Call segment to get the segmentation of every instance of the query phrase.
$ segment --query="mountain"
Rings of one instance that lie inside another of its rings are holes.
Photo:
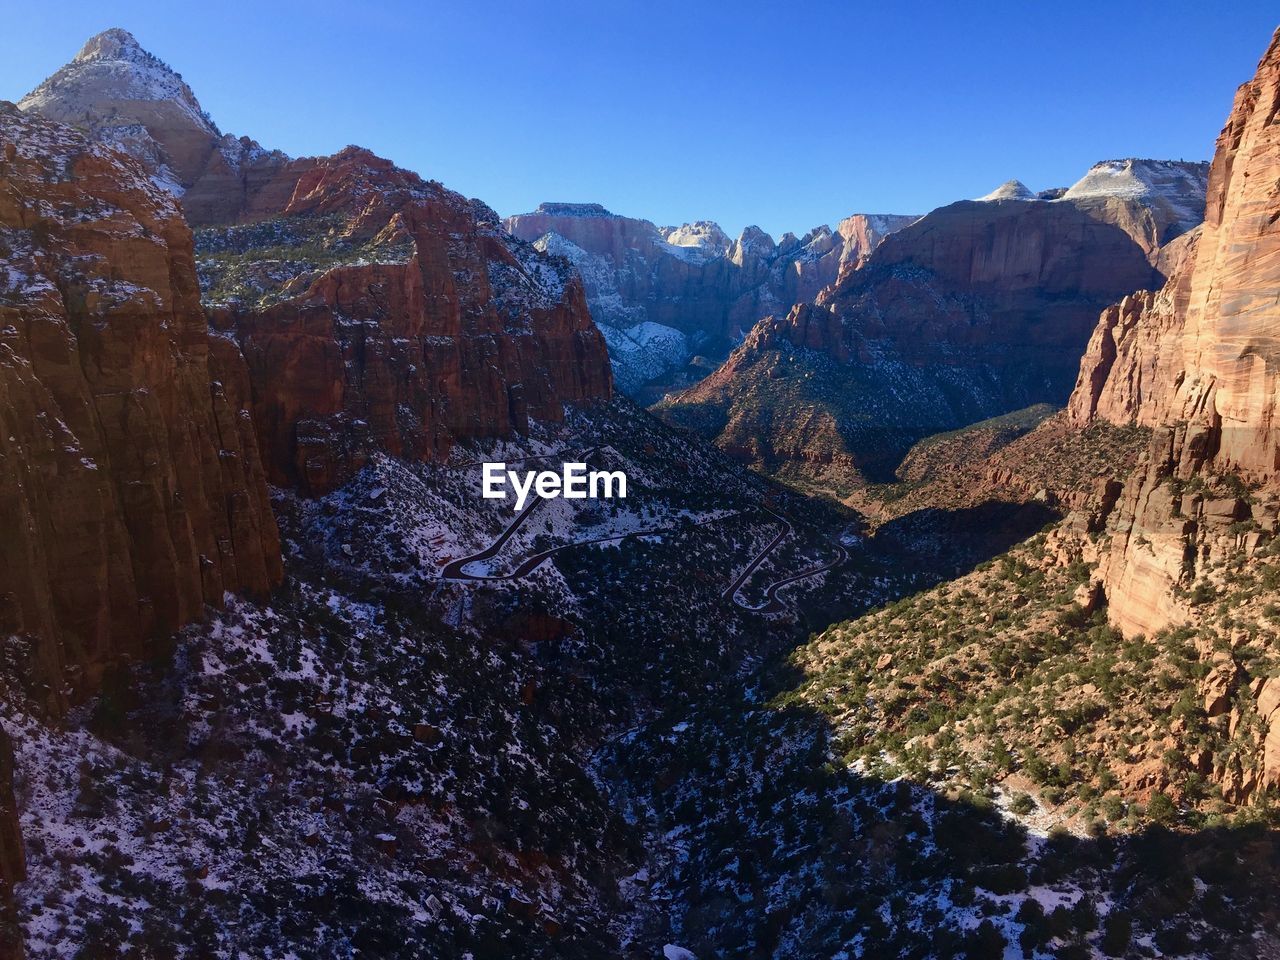
[[[1242,86],[1218,143],[1209,181],[1204,228],[1180,269],[1160,292],[1135,294],[1104,312],[1092,336],[1068,410],[1075,423],[1135,423],[1154,432],[1144,473],[1128,485],[1113,524],[1116,536],[1101,569],[1112,617],[1128,633],[1153,631],[1187,620],[1194,599],[1190,592],[1235,550],[1240,529],[1273,529],[1276,515],[1275,486],[1280,438],[1275,431],[1279,384],[1274,370],[1280,355],[1280,316],[1274,294],[1280,282],[1280,201],[1275,190],[1278,136],[1272,121],[1280,103],[1280,42],[1273,42],[1252,82]]]
[[[201,309],[188,228],[170,194],[155,187],[140,166],[67,127],[22,113],[11,103],[0,102],[0,449],[0,511],[7,533],[0,548],[0,619],[7,640],[4,679],[7,706],[24,703],[29,715],[56,718],[100,689],[104,677],[121,662],[166,654],[173,632],[223,604],[232,591],[264,596],[282,580],[279,538],[250,414],[248,370],[236,342],[209,332]],[[7,735],[0,746],[0,900],[8,901],[25,868],[14,790],[12,753]],[[15,948],[6,924],[0,949]]]
[[[77,124],[93,138],[136,157],[158,185],[177,196],[196,237],[203,300],[218,331],[241,345],[250,370],[254,416],[270,480],[323,493],[350,477],[375,450],[413,458],[440,457],[461,437],[506,436],[539,418],[560,420],[566,403],[608,398],[613,390],[603,341],[591,321],[580,284],[565,265],[509,238],[490,209],[353,146],[331,157],[294,159],[253,146],[234,156],[236,141],[221,136],[182,79],[121,29],[92,37],[76,57],[20,102],[23,111]]]
[[[620,955],[626,939],[661,948],[663,922],[638,893],[644,855],[592,776],[599,742],[719,681],[769,649],[771,629],[800,630],[801,611],[884,597],[891,571],[843,570],[842,518],[787,497],[613,396],[607,354],[570,266],[505,233],[491,210],[360,149],[273,164],[268,184],[235,204],[233,222],[211,224],[181,207],[201,185],[156,175],[186,169],[172,123],[195,99],[185,87],[142,91],[118,72],[168,75],[124,36],[113,31],[89,43],[69,84],[85,104],[128,103],[154,125],[148,150],[80,112],[80,130],[5,103],[0,114],[0,444],[0,510],[13,534],[0,552],[5,653],[0,665],[0,950],[19,956],[18,920],[32,955],[202,952],[231,939],[262,955],[305,938],[316,950],[410,956],[531,952],[560,956]],[[548,464],[568,451],[631,475],[634,499],[589,510],[541,499],[522,515],[477,496],[477,463],[485,458]],[[717,624],[687,637],[689,615]],[[65,883],[69,868],[102,881]]]
[[[247,223],[196,231],[197,264],[212,322],[242,344],[254,385],[255,418],[273,482],[325,493],[356,473],[374,451],[411,459],[441,459],[456,440],[527,433],[531,420],[561,421],[567,404],[606,400],[613,392],[604,340],[590,318],[581,283],[563,260],[548,257],[505,233],[491,210],[356,147],[330,157],[291,161],[277,176],[292,181],[287,203],[276,209],[257,205]]]
[[[45,708],[56,715],[97,688],[107,662],[122,655],[144,656],[153,641],[202,616],[204,604],[220,605],[226,590],[265,594],[281,577],[278,539],[250,414],[249,370],[235,341],[209,332],[200,303],[189,232],[172,197],[156,188],[137,165],[62,125],[31,117],[7,103],[0,107],[0,204],[4,257],[0,270],[0,368],[4,397],[0,508],[11,534],[0,551],[0,572],[6,587],[5,630],[32,638],[25,669]]]
[[[685,776],[653,790],[660,826],[679,832],[678,931],[691,951],[714,954],[724,943],[767,944],[773,955],[798,955],[866,931],[883,955],[906,955],[908,921],[932,864],[918,855],[906,866],[896,855],[916,830],[931,836],[949,864],[966,863],[976,905],[966,943],[947,940],[949,918],[970,908],[969,891],[917,919],[936,936],[922,956],[1279,956],[1273,803],[1280,776],[1280,636],[1277,632],[1277,517],[1274,332],[1277,318],[1277,113],[1280,108],[1280,38],[1277,32],[1252,81],[1241,87],[1212,163],[1203,228],[1185,246],[1160,293],[1135,292],[1101,313],[1066,410],[1028,409],[922,440],[908,455],[869,530],[938,513],[999,516],[1016,504],[1042,503],[1062,518],[1008,551],[952,580],[819,632],[733,706],[718,705],[697,718],[695,745],[640,745],[628,757],[654,776],[676,762]],[[887,887],[902,895],[899,911],[881,925],[861,909]],[[763,921],[725,904],[767,890],[772,913]],[[948,823],[969,796],[993,819]],[[913,823],[885,813],[896,803],[919,812]],[[867,782],[897,785],[865,804]],[[1116,165],[1105,164],[1085,180],[1112,180]],[[1008,824],[1026,824],[1029,836],[1005,834]],[[1028,890],[1039,902],[1012,906]]]
[[[983,201],[964,201],[941,208],[894,233],[815,300],[761,321],[713,375],[661,404],[662,416],[714,438],[717,444],[761,468],[794,481],[847,491],[867,478],[885,479],[916,439],[1038,403],[1065,403],[1098,311],[1129,291],[1159,286],[1164,245],[1188,226],[1203,194],[1203,165],[1144,161],[1100,164],[1057,200],[1043,200],[1008,184]]]
[[[251,198],[270,187],[273,174],[289,159],[278,151],[268,151],[252,140],[222,134],[178,73],[141,47],[131,34],[115,27],[91,38],[73,59],[19,101],[18,108],[84,129],[96,140],[113,145],[140,160],[153,180],[171,193],[182,197],[185,214],[191,224],[234,221]]]
[[[584,279],[588,304],[607,341],[616,379],[621,390],[641,400],[655,400],[672,387],[688,384],[705,375],[759,318],[812,298],[837,279],[842,269],[868,255],[886,236],[912,221],[915,217],[855,215],[841,222],[836,232],[824,225],[801,237],[786,233],[778,242],[757,227],[749,227],[735,240],[730,240],[717,224],[705,221],[660,229],[648,221],[614,215],[597,204],[553,203],[504,221],[513,235],[570,261]]]
[[[1056,330],[1026,322],[1124,275],[1173,271],[1164,294],[1133,294],[1101,317],[1067,411],[1038,406],[923,438],[900,465],[898,483],[860,490],[862,513],[776,485],[693,433],[675,429],[612,391],[608,358],[573,264],[546,252],[565,237],[512,238],[490,209],[359,148],[278,163],[225,221],[183,220],[181,185],[153,180],[155,156],[5,104],[0,120],[0,608],[0,957],[273,956],[436,958],[1195,956],[1236,959],[1280,955],[1275,785],[1280,647],[1270,372],[1278,35],[1254,82],[1243,89],[1214,163],[1206,224],[1161,244],[1176,219],[1179,176],[1157,164],[1103,165],[1083,196],[970,202],[872,243],[887,223],[868,216],[777,243],[755,228],[731,241],[703,223],[656,234],[679,261],[765,275],[803,247],[813,258],[779,289],[796,290],[833,268],[838,279],[773,347],[839,386],[862,358],[829,322],[834,310],[866,340],[865,304],[880,304],[949,343],[905,337],[888,345],[929,374],[976,355],[1010,379],[1015,349],[1044,364]],[[481,495],[482,463],[534,469],[576,462],[627,474],[629,495],[588,501],[536,496],[523,508]],[[1178,619],[1134,628],[1134,612],[1156,608],[1143,558],[1180,550],[1182,578],[1169,589]],[[580,222],[581,241],[654,243],[598,206],[546,212]]]

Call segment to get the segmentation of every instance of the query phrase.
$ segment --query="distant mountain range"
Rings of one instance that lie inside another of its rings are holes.
[[[700,383],[667,399],[658,409],[667,420],[702,431],[724,449],[775,475],[841,490],[864,479],[886,480],[914,440],[1038,403],[1064,404],[1075,380],[1078,362],[1100,310],[1129,291],[1160,287],[1169,262],[1202,219],[1208,164],[1126,159],[1097,164],[1075,185],[1044,200],[1013,181],[979,201],[961,201],[934,211],[891,234],[814,299],[757,323],[723,366]]]
[[[814,297],[837,278],[841,270],[867,256],[885,237],[917,218],[910,216],[856,214],[841,221],[836,230],[821,225],[801,237],[788,233],[777,241],[753,225],[732,241],[716,223],[705,221],[660,229],[648,221],[614,215],[597,204],[542,204],[536,211],[507,218],[505,225],[514,235],[569,260],[583,277],[592,314],[606,338],[619,388],[640,400],[653,401],[669,390],[693,383],[712,370],[759,319]]]

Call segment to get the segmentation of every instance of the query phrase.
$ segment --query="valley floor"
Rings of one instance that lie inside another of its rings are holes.
[[[1258,730],[1179,695],[1206,676],[1197,647],[1213,643],[1221,624],[1128,645],[1085,605],[1090,564],[1071,553],[1061,498],[1040,496],[1034,477],[989,498],[954,499],[956,471],[929,469],[872,522],[766,482],[618,400],[527,441],[461,450],[445,466],[415,466],[379,457],[340,491],[314,501],[277,493],[290,580],[267,604],[239,601],[175,639],[173,655],[112,673],[101,695],[56,726],[38,721],[11,684],[3,721],[17,741],[17,785],[30,877],[17,890],[29,957],[662,957],[746,957],[1278,956],[1275,934],[1280,857],[1268,802],[1231,803],[1207,769],[1255,746]],[[627,471],[634,496],[622,501],[535,501],[522,513],[478,497],[480,461],[549,462],[588,447],[591,463]],[[1231,624],[1260,624],[1240,654],[1252,675],[1265,675],[1280,650],[1263,611],[1270,559],[1240,565],[1222,598]],[[1035,440],[1088,473],[1087,445],[1071,452],[1051,430]]]

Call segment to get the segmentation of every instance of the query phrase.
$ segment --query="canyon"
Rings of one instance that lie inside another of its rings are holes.
[[[998,191],[989,199],[959,202],[934,211],[893,234],[810,303],[802,303],[759,322],[719,369],[695,386],[668,398],[657,409],[671,422],[698,430],[735,456],[780,478],[843,491],[868,479],[885,480],[913,442],[929,435],[1039,403],[1064,404],[1076,379],[1078,363],[1100,310],[1123,295],[1161,284],[1162,251],[1198,224],[1207,169],[1201,164],[1132,160],[1099,163],[1068,191],[1052,191],[1053,199]]]
[[[549,203],[530,213],[509,217],[503,222],[513,235],[570,261],[584,280],[590,310],[608,343],[619,388],[642,401],[658,400],[668,390],[694,382],[714,367],[759,319],[816,296],[846,269],[864,259],[888,236],[918,218],[912,216],[855,214],[840,221],[835,230],[822,225],[799,237],[789,232],[776,241],[757,226],[748,227],[733,241],[711,221],[660,228],[648,221],[616,215],[597,204]]]
[[[360,147],[299,159],[220,132],[183,79],[122,29],[110,29],[16,105],[0,102],[0,511],[10,534],[0,551],[0,957],[263,955],[307,949],[317,956],[634,957],[1279,955],[1274,791],[1280,787],[1280,500],[1275,405],[1280,30],[1235,101],[1211,163],[1130,159],[1099,162],[1072,187],[1034,192],[1017,181],[920,216],[859,215],[777,241],[753,226],[733,240],[712,220],[665,228],[591,204],[554,203],[508,217]],[[626,482],[625,497],[536,496],[579,463]],[[489,495],[486,466],[526,467],[518,503]]]

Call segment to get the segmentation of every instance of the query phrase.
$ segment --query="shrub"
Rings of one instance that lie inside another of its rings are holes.
[[[1172,799],[1167,795],[1161,792],[1153,795],[1148,804],[1146,813],[1148,817],[1156,823],[1165,824],[1171,823],[1176,819],[1177,811]]]

